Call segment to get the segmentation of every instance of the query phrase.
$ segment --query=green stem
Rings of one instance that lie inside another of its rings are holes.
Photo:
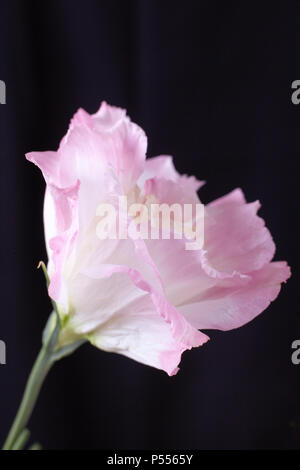
[[[23,397],[20,406],[10,431],[3,447],[3,450],[11,450],[15,443],[26,426],[33,410],[43,383],[46,376],[54,362],[51,352],[46,344],[41,350],[38,356],[28,379]]]
[[[19,435],[17,439],[15,441],[11,450],[23,450],[23,449],[25,446],[30,437],[30,432],[28,429],[24,429]]]

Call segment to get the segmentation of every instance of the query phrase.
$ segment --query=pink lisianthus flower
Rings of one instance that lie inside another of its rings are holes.
[[[146,159],[147,139],[142,129],[130,121],[124,110],[110,106],[103,102],[98,112],[91,115],[81,109],[73,117],[68,132],[61,142],[58,151],[32,152],[25,156],[40,168],[46,181],[44,212],[45,236],[49,260],[48,269],[50,280],[49,295],[56,302],[63,324],[59,339],[60,347],[69,344],[80,338],[86,338],[98,348],[122,354],[145,364],[161,369],[172,375],[177,372],[183,351],[202,345],[210,338],[200,330],[214,329],[229,330],[242,326],[262,312],[277,297],[282,283],[290,277],[290,269],[285,262],[272,262],[275,250],[275,245],[263,221],[257,214],[259,202],[247,203],[241,190],[237,190],[205,206],[204,243],[201,249],[194,251],[186,250],[185,239],[146,239],[132,236],[105,240],[97,238],[97,209],[101,203],[115,204],[118,196],[126,196],[132,202],[179,204],[200,203],[197,192],[202,183],[191,177],[177,173],[169,155]]]

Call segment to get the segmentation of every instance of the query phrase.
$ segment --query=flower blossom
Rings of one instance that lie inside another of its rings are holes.
[[[103,101],[98,112],[91,115],[81,108],[73,117],[68,132],[62,140],[57,151],[31,152],[25,156],[40,168],[46,182],[44,213],[45,236],[48,255],[49,295],[56,302],[63,326],[59,341],[62,346],[81,338],[86,338],[100,349],[119,353],[145,364],[161,369],[173,376],[177,371],[184,350],[203,345],[209,338],[202,330],[216,329],[229,330],[242,326],[264,311],[278,295],[282,283],[290,277],[290,270],[285,262],[272,262],[275,246],[271,236],[263,221],[257,214],[259,202],[247,203],[241,190],[237,189],[204,207],[204,243],[201,249],[194,251],[186,250],[185,240],[174,238],[144,239],[138,236],[101,239],[97,238],[98,208],[101,203],[116,205],[118,197],[125,196],[132,202],[179,204],[200,204],[197,192],[203,183],[194,178],[178,174],[170,156],[162,156],[146,159],[147,139],[142,129],[130,120],[123,109],[110,106]],[[121,214],[128,220],[129,214]]]

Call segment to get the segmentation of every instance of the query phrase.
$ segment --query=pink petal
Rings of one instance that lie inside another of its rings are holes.
[[[178,306],[188,302],[201,292],[205,291],[216,284],[216,280],[208,275],[203,268],[202,263],[203,251],[187,251],[185,245],[185,240],[176,240],[171,238],[170,240],[166,239],[150,240],[145,241],[149,254],[160,274],[165,290],[166,296],[173,305]]]
[[[43,174],[45,181],[49,184],[60,186],[61,180],[60,181],[59,167],[60,163],[59,160],[59,156],[57,152],[51,151],[46,151],[42,152],[30,152],[25,155],[28,161],[33,163],[40,168]]]
[[[250,203],[246,204],[243,194],[241,190],[236,190],[231,193],[206,206],[205,219],[205,239],[204,248],[208,262],[215,270],[225,274],[231,275],[234,271],[245,274],[250,273],[254,270],[258,270],[272,260],[275,250],[275,246],[271,236],[262,218],[258,217],[256,213],[260,206],[258,202]]]
[[[176,170],[174,166],[172,157],[168,156],[158,156],[160,157],[151,158],[146,160],[145,171],[138,181],[139,187],[144,187],[145,193],[154,195],[160,203],[167,203],[169,204],[178,203],[182,204],[187,203],[195,203],[199,202],[197,192],[204,183],[205,182],[197,180],[194,176],[180,175]]]
[[[240,327],[250,321],[266,309],[273,300],[278,296],[281,287],[281,283],[286,281],[290,276],[290,269],[285,262],[273,262],[265,266],[261,269],[252,273],[251,278],[246,285],[233,287],[229,287],[216,286],[199,295],[197,299],[192,303],[180,306],[178,309],[194,327],[204,329],[213,329],[228,330]]]
[[[169,181],[178,182],[182,179],[188,178],[190,182],[193,182],[193,190],[196,192],[204,183],[203,181],[199,181],[194,177],[187,177],[187,175],[180,175],[175,168],[173,161],[173,157],[163,155],[158,157],[148,158],[145,163],[145,170],[143,176],[144,181],[155,178],[159,179],[163,179]]]
[[[148,179],[156,178],[168,180],[176,182],[180,175],[176,170],[173,162],[173,158],[170,156],[160,156],[152,158],[148,158],[145,163],[145,169],[143,175],[143,183]]]
[[[62,141],[60,147],[60,151],[63,155],[63,159],[71,165],[72,160],[77,160],[77,175],[80,181],[92,182],[97,177],[101,177],[104,167],[110,166],[122,185],[125,193],[134,185],[143,170],[145,162],[147,146],[147,139],[144,131],[130,120],[122,109],[109,106],[104,102],[97,113],[90,115],[83,110],[79,110],[72,119],[68,133]],[[78,169],[78,162],[80,165]]]
[[[126,119],[126,110],[113,106],[108,105],[105,101],[101,103],[101,105],[99,109],[96,113],[92,115],[92,119],[94,124],[95,129],[99,131],[111,131],[125,119]]]
[[[83,272],[78,274],[72,283],[71,294],[76,310],[71,320],[73,329],[79,334],[90,334],[90,338],[94,344],[104,350],[118,352],[145,364],[165,370],[170,376],[177,372],[182,352],[187,349],[201,345],[208,340],[207,336],[193,328],[164,297],[154,290],[141,276],[139,272],[125,266],[111,265],[90,266]]]
[[[206,208],[205,225],[205,242],[203,250],[192,252],[185,250],[184,240],[147,240],[146,244],[150,255],[160,273],[167,297],[188,320],[197,328],[205,328],[222,326],[221,321],[224,317],[224,323],[229,324],[226,304],[238,294],[240,296],[244,293],[250,292],[253,299],[253,309],[249,312],[245,306],[244,316],[233,317],[233,325],[245,323],[261,312],[271,302],[273,294],[279,292],[281,283],[289,277],[289,268],[284,264],[270,263],[274,253],[274,244],[268,230],[265,228],[263,220],[256,215],[258,203],[247,204],[241,191],[237,190],[205,207]],[[216,306],[219,317],[216,322],[214,316],[210,317],[211,306],[217,297]],[[269,268],[275,277],[271,277],[271,284],[264,285],[265,278],[264,273],[268,273]],[[236,297],[243,299],[246,305],[245,297]],[[204,314],[205,322],[201,322]]]
[[[78,229],[78,220],[77,216],[78,206],[78,196],[80,185],[78,180],[73,186],[64,189],[60,189],[55,186],[49,185],[46,192],[44,207],[45,232],[46,244],[49,257],[49,264],[48,269],[51,281],[49,287],[49,293],[50,297],[62,306],[67,312],[69,307],[66,283],[63,275],[65,263],[74,246]]]

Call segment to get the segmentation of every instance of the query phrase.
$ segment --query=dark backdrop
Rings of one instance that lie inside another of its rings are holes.
[[[56,149],[73,113],[81,106],[91,113],[97,110],[101,100],[127,108],[130,116],[144,128],[149,138],[149,155],[173,154],[178,169],[206,180],[208,184],[200,191],[204,203],[241,186],[249,201],[259,199],[262,203],[261,212],[277,243],[276,260],[289,260],[294,276],[283,289],[277,301],[257,319],[241,329],[225,333],[214,332],[208,345],[184,354],[181,371],[173,377],[120,356],[99,351],[88,345],[60,363],[51,372],[30,424],[34,439],[40,440],[45,448],[162,448],[239,449],[300,447],[300,368],[291,364],[291,342],[300,337],[296,256],[299,242],[298,215],[300,106],[291,103],[291,82],[300,78],[300,1],[269,2],[157,1],[70,1],[0,1],[0,77],[7,85],[7,105],[0,105],[0,211],[1,289],[0,338],[7,343],[7,365],[0,367],[0,437],[3,441],[16,410],[27,375],[40,346],[40,335],[50,309],[41,272],[36,269],[38,261],[46,258],[43,238],[42,209],[44,185],[40,172],[25,160],[24,153],[33,150]]]

